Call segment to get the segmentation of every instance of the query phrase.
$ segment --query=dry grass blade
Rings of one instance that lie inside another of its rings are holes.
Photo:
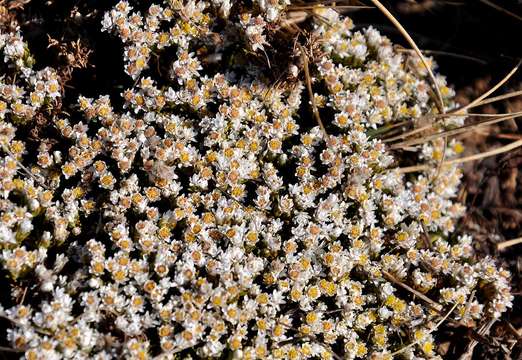
[[[318,1],[308,1],[304,3],[306,4],[301,6],[316,6],[333,4],[333,5],[346,3],[350,4],[348,6],[358,7],[365,8],[373,8],[373,7],[365,5],[360,2],[357,2],[361,5],[352,5],[352,1],[350,0],[322,0]],[[299,6],[301,5],[293,5],[295,6],[290,6],[292,7]]]
[[[485,99],[490,95],[508,81],[515,73],[520,65],[520,61],[507,75],[494,86],[486,92],[466,106],[459,108],[448,113],[434,114],[419,118],[418,120],[425,119],[448,116],[464,116],[469,114],[464,113],[470,109],[479,106],[513,97],[522,95],[522,91],[518,91],[503,95],[493,98]],[[383,140],[385,142],[391,142],[396,140],[403,139],[432,128],[434,124],[429,124],[424,126],[387,139]]]
[[[447,56],[471,61],[484,65],[488,64],[487,63],[487,61],[471,56],[462,54],[444,51],[436,50],[423,50],[421,51],[425,54],[429,54]],[[412,52],[415,51],[411,49],[399,48],[396,50],[399,52]]]
[[[442,318],[428,333],[429,334],[430,334],[436,330],[442,325],[455,309],[459,304],[457,301],[452,307]],[[391,354],[392,358],[396,355],[397,355],[414,346],[418,344],[423,340],[419,339],[403,347]]]
[[[383,142],[387,143],[402,139],[430,129],[434,126],[431,124],[424,126],[399,135],[382,139]],[[429,120],[432,119],[446,118],[455,117],[461,117],[465,115],[453,113],[446,113],[444,114],[436,114],[423,116],[418,118],[418,120],[425,119]],[[513,115],[509,113],[486,114],[478,113],[466,113],[465,116],[474,117],[490,117],[494,118],[507,117]],[[404,122],[401,122],[400,125],[404,125]]]
[[[520,21],[522,21],[522,16],[520,16],[496,4],[488,0],[478,0],[481,2],[486,5],[491,7],[512,17]]]
[[[469,156],[445,161],[443,165],[449,165],[473,161],[496,155],[510,151],[514,149],[522,146],[522,140],[518,140],[513,142],[509,144],[495,149],[481,153]],[[397,170],[401,173],[406,173],[422,171],[429,170],[433,165],[423,164],[408,167],[391,169],[392,170]]]
[[[497,250],[500,251],[505,250],[505,249],[515,245],[522,244],[522,237],[520,238],[518,238],[502,242],[497,244]]]
[[[329,3],[324,4],[320,2],[319,3],[303,5],[297,5],[288,7],[287,9],[291,11],[294,10],[311,10],[319,8],[319,10],[322,5],[324,9],[325,8],[330,8],[343,10],[348,9],[348,10],[353,9],[351,10],[368,9],[373,9],[375,8],[371,6],[359,5],[337,5]]]
[[[514,91],[509,93],[486,99],[475,105],[474,107],[480,106],[504,100],[522,95],[522,90],[518,90],[520,91]]]
[[[444,138],[443,147],[442,156],[439,162],[438,162],[436,175],[430,180],[430,183],[432,183],[438,178],[440,174],[444,163],[446,158],[447,144],[447,138]]]
[[[436,96],[435,103],[440,113],[445,113],[444,103],[442,95],[433,72],[431,68],[428,64],[422,53],[414,41],[408,33],[396,18],[377,0],[371,0],[376,7],[383,12],[383,13],[393,24],[405,38],[412,47],[423,64],[427,72],[432,83],[432,86],[435,92]],[[437,172],[435,176],[431,181],[433,181],[437,179],[440,173],[446,155],[447,141],[445,138],[444,141],[443,150],[441,159],[437,168]]]
[[[513,114],[511,113],[497,113],[493,114],[481,113],[466,113],[465,116],[468,117],[494,117],[509,116]],[[432,115],[433,118],[442,118],[457,117],[461,117],[464,115],[453,113],[447,113],[445,114],[440,114]]]
[[[303,57],[305,77],[306,84],[310,99],[314,116],[323,133],[325,137],[325,141],[327,141],[329,137],[327,132],[321,119],[316,105],[315,100],[314,94],[312,89],[311,80],[309,69],[308,57],[306,53],[304,48],[299,43],[298,45],[300,49],[302,57]]]
[[[516,112],[505,116],[496,117],[493,119],[485,120],[472,124],[462,126],[454,129],[441,132],[430,135],[425,137],[413,139],[394,144],[389,147],[392,149],[396,149],[401,148],[407,146],[411,146],[420,144],[437,139],[442,137],[447,138],[447,137],[456,135],[470,130],[479,127],[491,125],[500,122],[516,118],[522,116],[522,112]]]
[[[386,135],[390,136],[393,134],[397,133],[397,131],[400,131],[400,127],[408,124],[410,120],[405,120],[389,125],[385,125],[369,131],[367,133],[370,137],[375,138],[380,138],[380,136]]]
[[[391,142],[405,138],[416,134],[432,128],[434,124],[430,124],[419,128],[411,130],[411,131],[404,133],[391,137],[381,140],[386,143]]]
[[[399,31],[404,37],[413,49],[423,64],[427,71],[433,87],[436,94],[437,99],[436,103],[440,113],[445,113],[444,108],[444,104],[442,95],[438,86],[433,72],[431,68],[428,64],[422,53],[414,41],[408,33],[400,23],[379,0],[371,0],[374,5],[386,16]]]
[[[467,105],[456,110],[452,113],[462,114],[466,112],[466,110],[475,106],[485,99],[507,82],[517,71],[519,67],[522,62],[522,60],[517,63],[517,64],[505,77],[494,86],[479,97]]]

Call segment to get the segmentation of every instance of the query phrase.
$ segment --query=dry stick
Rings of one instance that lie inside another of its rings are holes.
[[[318,0],[320,1],[313,2],[309,2],[306,4],[311,5],[324,5],[329,4],[342,3],[346,2],[351,3],[351,0]],[[362,5],[353,5],[356,6],[364,6]],[[361,3],[360,0],[359,3]]]
[[[308,57],[302,45],[298,44],[302,54],[304,63],[304,68],[306,84],[309,95],[311,102],[313,112],[316,119],[325,137],[325,141],[328,141],[329,137],[323,124],[321,119],[316,105],[311,83],[311,79],[309,71],[308,61]]]
[[[25,325],[16,320],[9,317],[8,316],[1,313],[0,314],[0,318],[2,318],[11,322],[15,325],[21,328],[23,328]],[[36,327],[35,328],[34,327],[35,331],[36,332],[44,335],[51,336],[51,333],[43,329]]]
[[[384,139],[382,141],[386,143],[405,138],[405,137],[409,137],[416,134],[432,128],[433,128],[433,124],[429,124],[419,128],[411,130],[411,131],[397,135],[396,136]]]
[[[509,247],[522,243],[522,237],[518,238],[502,242],[497,244],[497,250],[500,251],[501,251]],[[521,139],[520,141],[522,141]]]
[[[407,125],[409,122],[408,120],[404,120],[390,125],[385,125],[381,127],[376,128],[376,130],[377,130],[388,127],[387,128],[386,130],[390,130],[401,126],[403,125]]]
[[[288,9],[293,10],[291,9],[297,8],[301,9],[302,8],[320,8],[321,4],[325,8],[335,7],[338,6],[337,3],[343,4],[345,1],[349,3],[351,2],[348,0],[321,0],[323,1],[307,2],[307,3],[303,5],[299,5],[289,6]],[[372,9],[375,7],[371,6],[369,6],[362,4],[364,5],[343,5],[343,6],[352,8],[357,9]]]
[[[465,157],[445,161],[443,165],[448,165],[462,163],[477,160],[496,155],[506,152],[510,151],[518,147],[522,146],[522,138],[521,140],[515,141],[507,145],[485,152]],[[400,173],[406,173],[422,171],[432,168],[432,165],[426,164],[421,165],[417,165],[408,167],[389,169],[392,170],[396,170]]]
[[[424,223],[421,223],[422,231],[423,234],[422,238],[423,242],[427,249],[431,249],[432,247],[432,246],[428,231]]]
[[[522,90],[520,91],[515,91],[510,93],[487,99],[481,101],[472,106],[467,106],[467,110],[473,108],[495,102],[522,95]],[[443,114],[434,114],[423,116],[418,119],[425,119],[446,117],[457,116],[472,116],[491,117],[508,115],[510,114],[469,114],[471,113],[462,114],[456,113],[454,112]],[[389,142],[410,136],[428,129],[433,126],[430,124],[413,130],[409,132],[396,136],[392,138],[387,138],[382,141],[384,142]],[[458,109],[454,111],[461,110]]]
[[[505,320],[504,321],[508,329],[518,340],[522,339],[522,336],[520,330],[517,330],[509,321]]]
[[[429,298],[420,292],[412,288],[411,287],[395,278],[393,275],[388,272],[383,270],[382,272],[385,278],[389,281],[403,288],[412,293],[421,299],[429,304],[438,312],[442,309],[441,305],[435,301]]]
[[[376,132],[378,133],[373,136],[379,138],[379,135],[383,135],[388,134],[388,136],[390,132],[395,129],[396,130],[392,133],[396,133],[399,127],[404,126],[402,125],[406,125],[410,122],[408,120],[404,120],[399,122],[388,125],[384,125],[375,129]]]
[[[24,301],[27,293],[28,287],[25,287],[21,299],[19,303],[20,304],[18,305],[23,304]]]
[[[489,117],[503,117],[501,116],[510,117],[517,113],[493,114],[467,114],[447,113],[445,114],[437,114],[429,115],[419,118],[420,119],[424,118],[429,119],[442,118],[456,116],[466,116]],[[396,136],[388,138],[381,140],[386,143],[412,136],[428,129],[433,128],[433,124],[430,124],[410,131]],[[426,139],[418,139],[423,141],[422,142],[426,141]],[[465,126],[474,126],[473,124]],[[474,106],[478,106],[482,104],[478,104]],[[507,117],[505,120],[510,120]],[[413,139],[412,141],[417,140],[417,139]]]
[[[396,136],[383,139],[381,140],[386,143],[401,139],[405,137],[409,137],[410,136],[428,129],[433,127],[431,124],[413,130],[407,133],[400,134]],[[464,115],[453,113],[446,113],[444,114],[432,114],[421,117],[418,119],[428,119],[428,120],[432,119],[454,117],[461,117]],[[509,116],[513,114],[513,113],[488,114],[474,113],[466,113],[465,117],[466,116],[481,117],[496,117]]]
[[[423,138],[419,138],[408,140],[398,143],[391,145],[390,148],[393,149],[401,148],[405,146],[409,146],[421,144],[438,138],[444,137],[444,138],[462,133],[474,128],[483,126],[490,125],[500,122],[522,116],[522,111],[513,113],[507,116],[502,116],[494,119],[481,121],[474,124],[465,125],[457,128],[430,135]]]
[[[449,316],[455,309],[459,304],[457,301],[452,308],[445,315],[435,326],[435,327],[428,331],[428,335],[432,333],[439,328],[442,324]],[[423,340],[421,339],[413,342],[405,346],[391,354],[392,358],[396,355],[401,353],[409,348],[410,348],[418,344]]]
[[[471,294],[469,298],[468,299],[465,309],[464,314],[463,313],[462,318],[464,318],[468,313],[471,307],[472,302],[474,298],[476,291],[475,289],[474,289]]]

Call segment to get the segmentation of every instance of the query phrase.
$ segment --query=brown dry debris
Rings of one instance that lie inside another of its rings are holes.
[[[522,150],[518,149],[511,152],[484,159],[479,162],[464,163],[464,185],[461,199],[467,204],[468,211],[461,225],[461,230],[473,234],[476,249],[480,256],[495,256],[500,264],[512,272],[512,292],[515,296],[514,308],[499,321],[493,324],[483,324],[479,331],[482,337],[473,339],[461,359],[519,359],[521,355],[522,317],[519,310],[522,292],[522,243],[513,244],[503,251],[498,251],[497,244],[522,236],[522,170]],[[522,124],[519,119],[513,119],[487,127],[479,128],[461,137],[466,147],[466,154],[473,154],[504,145],[510,141],[521,138]],[[477,79],[473,85],[460,90],[457,96],[460,103],[465,104],[485,91],[493,83],[490,78]],[[516,99],[497,104],[488,104],[479,109],[481,113],[495,114],[522,110],[522,100]],[[470,118],[468,122],[474,122],[478,120]],[[520,90],[522,85],[512,90]]]

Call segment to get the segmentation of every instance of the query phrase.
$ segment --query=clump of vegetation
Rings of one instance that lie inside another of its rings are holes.
[[[134,8],[123,0],[105,14],[100,29],[121,40],[124,71],[135,82],[116,99],[104,94],[67,99],[70,109],[62,109],[63,83],[53,68],[38,69],[13,19],[3,22],[0,45],[4,60],[0,92],[1,197],[0,256],[12,297],[0,309],[0,316],[9,321],[8,341],[28,359],[174,358],[179,357],[288,358],[438,358],[434,344],[437,330],[445,320],[467,326],[482,318],[497,318],[512,304],[507,271],[496,267],[492,259],[475,259],[470,236],[455,236],[455,225],[466,209],[454,200],[462,176],[455,158],[464,149],[460,143],[435,134],[462,126],[465,112],[453,112],[426,143],[388,146],[382,137],[406,124],[424,125],[443,113],[458,110],[444,76],[433,76],[433,61],[393,50],[392,43],[372,27],[355,32],[352,21],[327,7],[316,7],[311,16],[297,19],[289,14],[289,1],[171,1]],[[47,129],[29,142],[24,137],[40,116],[48,120]],[[428,169],[419,176],[410,165],[420,162]]]

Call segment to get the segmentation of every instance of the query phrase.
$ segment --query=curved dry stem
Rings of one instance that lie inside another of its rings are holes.
[[[318,8],[319,6],[323,6],[325,8],[329,8],[343,10],[354,10],[367,9],[371,9],[375,8],[371,6],[355,5],[335,5],[330,3],[324,4],[320,2],[315,4],[314,4],[292,6],[288,7],[287,9],[291,11],[294,10],[312,10]]]
[[[504,116],[497,117],[493,119],[488,120],[484,120],[474,124],[465,125],[454,129],[441,132],[430,135],[422,138],[418,138],[409,140],[399,143],[394,144],[389,147],[392,149],[396,149],[401,148],[407,146],[411,146],[421,144],[427,141],[431,141],[440,138],[445,138],[465,132],[474,128],[479,127],[490,125],[500,122],[516,118],[522,115],[522,110],[521,112],[517,112]]]
[[[452,52],[437,50],[427,50],[425,49],[421,51],[425,54],[429,54],[445,56],[472,61],[478,63],[482,65],[487,65],[487,61],[471,56]],[[414,52],[414,50],[410,49],[402,48],[398,48],[397,51],[400,52]]]
[[[466,111],[466,110],[475,106],[480,103],[490,95],[497,90],[509,80],[517,71],[519,67],[522,62],[522,60],[517,63],[517,64],[509,73],[494,86],[476,99],[467,105],[460,108],[451,112],[463,115]]]
[[[300,48],[302,57],[303,57],[305,77],[306,84],[310,99],[314,116],[323,133],[325,137],[325,141],[328,141],[329,136],[320,117],[315,101],[314,93],[312,89],[311,80],[309,69],[308,57],[302,45],[298,44],[299,48]]]
[[[511,93],[488,99],[486,98],[507,82],[517,71],[522,61],[521,61],[502,79],[490,89],[467,105],[463,107],[454,110],[448,113],[435,114],[421,117],[417,120],[449,116],[465,116],[472,115],[465,112],[472,108],[494,102],[517,96],[522,95],[522,91],[516,91]],[[384,142],[390,142],[409,137],[418,133],[432,128],[435,124],[429,124],[424,126],[384,140]]]
[[[514,97],[516,97],[522,95],[522,90],[518,90],[520,91],[514,91],[509,93],[486,99],[475,105],[474,107],[480,106],[500,101]]]
[[[399,31],[404,37],[413,49],[423,64],[427,71],[437,97],[436,105],[441,113],[445,113],[444,108],[444,104],[442,95],[438,86],[433,72],[431,68],[428,64],[425,58],[415,42],[404,28],[400,23],[379,0],[370,0],[392,23]]]
[[[381,4],[379,0],[371,0],[374,5],[388,18],[404,37],[413,48],[417,55],[420,59],[426,69],[432,84],[434,90],[436,95],[435,103],[440,113],[445,113],[444,103],[442,95],[434,74],[431,68],[428,64],[424,56],[414,41],[408,33],[396,18]],[[444,139],[443,151],[441,160],[437,168],[437,172],[435,176],[432,180],[433,181],[439,176],[444,160],[446,156],[447,140]]]
[[[449,165],[461,163],[478,160],[488,157],[493,156],[510,151],[514,149],[522,146],[522,138],[509,144],[492,150],[477,154],[451,160],[445,161],[443,165]],[[429,170],[433,166],[428,164],[417,165],[408,167],[389,169],[392,170],[396,170],[400,173],[408,173]]]
[[[488,0],[478,0],[481,2],[486,5],[491,7],[498,11],[502,12],[520,21],[522,21],[522,16],[516,14],[492,2]]]

